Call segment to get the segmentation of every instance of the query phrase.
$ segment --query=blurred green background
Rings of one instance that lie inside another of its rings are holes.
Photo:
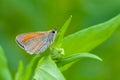
[[[70,25],[69,28],[66,33],[66,36],[82,29],[108,20],[120,13],[120,0],[0,0],[0,44],[4,50],[5,54],[6,58],[7,57],[9,69],[12,74],[12,78],[17,70],[19,60],[23,60],[24,61],[24,65],[26,65],[29,63],[33,56],[29,55],[16,44],[15,39],[16,35],[23,33],[29,32],[49,30],[55,28],[59,30],[69,16],[72,15],[73,17]],[[102,62],[95,60],[86,58],[81,60],[75,64],[68,70],[63,72],[65,77],[69,80],[120,80],[120,27],[109,39],[92,51],[91,52],[101,57],[104,61]]]

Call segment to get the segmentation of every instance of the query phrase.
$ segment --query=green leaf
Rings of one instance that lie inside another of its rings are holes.
[[[4,54],[3,50],[0,46],[0,80],[12,80],[12,78],[8,68],[7,61]]]
[[[59,48],[61,47],[61,44],[63,40],[64,35],[71,21],[72,17],[72,14],[64,24],[60,30],[57,35],[54,43],[51,47],[54,48],[56,47]]]
[[[23,80],[24,79],[23,76],[23,68],[24,68],[22,60],[21,62],[20,60],[18,68],[18,72],[16,73],[15,80]]]
[[[57,61],[58,66],[63,70],[61,71],[68,69],[71,65],[77,61],[78,61],[82,58],[86,58],[84,57],[96,59],[100,61],[102,61],[102,59],[94,54],[88,53],[75,53],[77,54],[73,54],[62,59],[58,62]],[[67,64],[67,65],[66,66],[66,64]],[[65,65],[65,66],[64,67],[64,65]]]
[[[53,60],[52,60],[50,56],[45,57],[42,61],[41,63],[41,60],[39,60],[38,67],[37,66],[36,71],[34,77],[35,80],[65,80],[63,76],[57,67],[57,66]]]
[[[64,48],[66,56],[67,55],[69,55],[75,53],[88,52],[94,49],[95,48],[111,36],[111,35],[120,25],[120,15],[117,16],[110,20],[100,24],[84,29],[79,31],[64,38],[62,45],[62,48]]]

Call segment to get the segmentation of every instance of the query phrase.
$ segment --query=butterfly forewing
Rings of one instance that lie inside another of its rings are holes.
[[[21,47],[25,49],[28,53],[32,53],[31,54],[40,52],[40,48],[45,44],[47,40],[48,34],[47,32],[35,32],[33,33],[21,34],[16,37],[16,40]]]

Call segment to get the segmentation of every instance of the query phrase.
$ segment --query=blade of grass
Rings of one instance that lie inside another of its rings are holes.
[[[29,80],[34,73],[34,71],[36,67],[36,65],[38,61],[41,56],[42,55],[37,55],[35,56],[34,56],[30,63],[31,64],[27,64],[29,65],[27,66],[24,74],[24,78],[22,79],[26,80]]]
[[[18,71],[15,76],[15,80],[23,80],[24,79],[23,76],[23,70],[24,72],[23,67],[24,69],[23,62],[21,61],[19,62]]]
[[[8,68],[7,61],[2,48],[0,46],[0,80],[12,80],[12,78]]]

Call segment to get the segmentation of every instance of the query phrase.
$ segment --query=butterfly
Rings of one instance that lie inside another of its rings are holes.
[[[22,47],[25,51],[26,49],[27,53],[32,54],[38,54],[44,52],[54,41],[55,37],[57,33],[57,32],[54,28],[53,30],[47,31],[38,32],[24,33],[17,36],[16,37],[16,41],[20,47]]]

